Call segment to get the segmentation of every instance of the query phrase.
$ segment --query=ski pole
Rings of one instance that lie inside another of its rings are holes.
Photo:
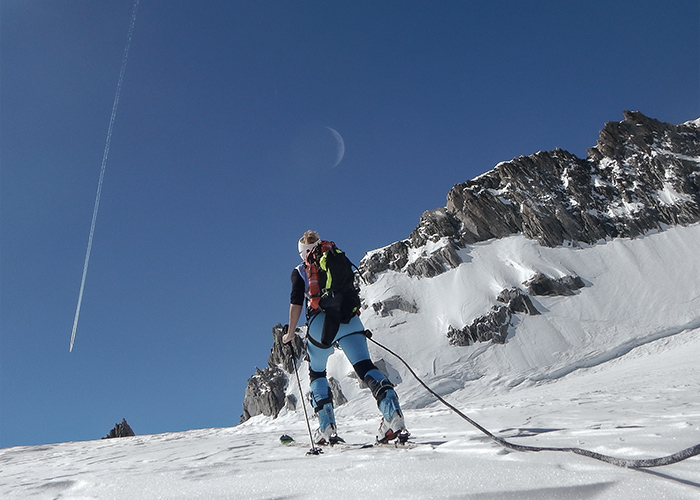
[[[322,453],[322,450],[319,448],[314,446],[313,438],[310,426],[309,419],[303,395],[303,393],[299,376],[293,347],[291,343],[287,344],[288,345],[292,359],[296,378],[297,380],[301,402],[304,412],[306,424],[310,440],[311,446],[310,450],[307,453],[307,455],[318,455]]]

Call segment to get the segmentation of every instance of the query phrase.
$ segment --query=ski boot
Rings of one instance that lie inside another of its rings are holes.
[[[410,435],[406,428],[402,412],[399,406],[397,394],[392,390],[388,390],[385,397],[380,401],[379,406],[383,416],[377,435],[377,443],[384,444],[394,441],[403,444],[407,441]]]
[[[405,427],[404,419],[400,411],[396,411],[391,420],[382,419],[377,435],[377,442],[380,444],[386,444],[390,442],[395,441],[401,444],[405,444],[409,438],[410,434]]]
[[[319,428],[314,432],[313,439],[314,443],[318,445],[330,445],[332,446],[339,443],[344,443],[345,441],[337,435],[333,408],[332,403],[326,403],[317,413],[319,421]]]

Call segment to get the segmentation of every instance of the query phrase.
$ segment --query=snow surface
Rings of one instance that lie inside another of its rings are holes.
[[[362,316],[377,340],[401,355],[428,384],[481,425],[512,442],[534,446],[579,447],[622,458],[656,458],[700,443],[700,377],[696,368],[700,349],[700,225],[672,228],[636,239],[617,239],[582,248],[544,248],[520,235],[477,244],[462,251],[464,264],[437,277],[418,279],[389,271],[362,291],[367,304],[398,295],[418,306],[418,313],[396,311],[384,318],[372,315],[370,307]],[[372,357],[386,361],[398,390],[414,440],[423,444],[411,449],[332,447],[319,456],[305,456],[309,446],[302,410],[282,410],[278,419],[259,416],[235,427],[95,441],[0,449],[0,496],[4,499],[135,499],[314,498],[328,495],[335,498],[602,499],[700,499],[700,456],[660,468],[636,470],[620,468],[582,456],[558,452],[513,452],[503,449],[432,398],[392,356],[371,345]],[[503,288],[519,287],[537,271],[555,278],[578,274],[588,286],[569,297],[533,297],[541,316],[517,315],[505,345],[486,343],[463,347],[448,346],[446,335],[449,325],[459,329],[490,309]],[[340,434],[350,443],[372,442],[380,417],[367,389],[361,389],[341,351],[330,357],[328,374],[337,378],[350,402],[336,409]],[[297,438],[297,445],[282,446],[278,439],[284,432]],[[305,391],[309,388],[305,364],[299,369]],[[291,381],[287,392],[298,395],[295,379]]]

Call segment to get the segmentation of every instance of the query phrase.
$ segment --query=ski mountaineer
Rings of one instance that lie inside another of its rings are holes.
[[[322,310],[309,292],[311,282],[318,280],[318,270],[311,256],[319,254],[319,250],[327,246],[333,247],[329,251],[344,255],[330,242],[322,241],[316,232],[306,231],[298,243],[298,251],[303,262],[294,269],[291,276],[292,286],[290,298],[289,321],[282,342],[287,345],[294,340],[297,326],[305,304],[307,312],[307,328],[306,344],[308,357],[312,405],[318,418],[319,426],[313,437],[314,443],[320,445],[334,444],[343,440],[338,437],[332,397],[326,373],[327,361],[335,345],[340,347],[352,365],[360,380],[364,381],[370,389],[382,414],[382,420],[378,431],[377,442],[384,443],[395,440],[405,441],[409,436],[394,386],[370,359],[364,327],[359,317],[359,306],[348,321],[334,321],[330,309]],[[324,276],[324,284],[330,281]]]

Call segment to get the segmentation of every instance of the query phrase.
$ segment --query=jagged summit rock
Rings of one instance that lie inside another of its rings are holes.
[[[125,419],[121,419],[123,420],[119,423],[115,424],[115,427],[111,430],[110,430],[109,434],[101,439],[108,439],[120,437],[128,437],[135,436],[134,432]]]
[[[519,233],[546,246],[589,244],[613,237],[635,237],[651,230],[661,230],[666,226],[694,223],[700,220],[700,120],[673,125],[649,118],[639,112],[624,111],[624,121],[606,123],[596,145],[588,150],[588,158],[582,159],[561,149],[536,153],[500,163],[491,170],[471,180],[455,185],[448,193],[446,206],[425,212],[409,238],[369,254],[361,262],[360,268],[364,278],[372,283],[382,271],[392,270],[420,276],[432,277],[458,265],[461,261],[457,251],[469,244]],[[413,260],[409,259],[410,251],[427,246],[428,241],[433,244],[430,252]]]

